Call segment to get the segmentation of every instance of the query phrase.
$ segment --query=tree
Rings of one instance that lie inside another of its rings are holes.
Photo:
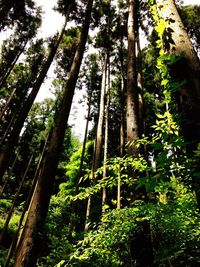
[[[20,110],[17,115],[17,117],[14,122],[12,126],[12,131],[10,135],[6,145],[3,151],[1,151],[0,158],[0,164],[1,168],[0,173],[0,180],[1,180],[3,176],[9,162],[9,159],[14,148],[16,144],[25,120],[32,105],[43,82],[50,67],[59,45],[62,39],[67,22],[70,9],[70,5],[68,8],[68,14],[66,15],[64,24],[58,36],[56,41],[52,46],[50,50],[49,54],[42,68],[40,73],[35,82],[30,93],[27,98],[24,102]]]
[[[32,199],[24,228],[18,246],[14,265],[15,267],[24,266],[35,266],[37,258],[37,248],[41,227],[45,220],[47,213],[50,199],[55,178],[55,174],[63,142],[66,126],[66,122],[68,118],[78,75],[87,39],[90,21],[93,0],[89,0],[86,7],[85,15],[85,19],[83,23],[80,39],[73,61],[62,98],[55,116],[54,125],[51,131],[47,153],[43,159],[40,172],[38,176],[38,180]],[[51,166],[51,169],[48,167]]]
[[[136,63],[136,57],[135,48],[136,38],[135,33],[136,27],[136,23],[137,17],[136,19],[137,10],[136,12],[135,1],[131,0],[128,3],[128,51],[127,74],[127,85],[126,108],[126,119],[127,137],[127,141],[130,143],[137,140],[139,138],[138,115],[138,97],[137,84]],[[129,153],[135,157],[138,155],[138,151],[134,144],[130,145],[129,146]]]
[[[194,151],[198,149],[198,144],[200,141],[200,119],[199,115],[200,109],[200,63],[198,58],[193,48],[191,41],[188,36],[186,32],[182,21],[179,15],[175,4],[173,0],[169,0],[161,1],[157,0],[156,2],[158,13],[161,18],[167,22],[167,25],[165,33],[165,47],[172,55],[176,55],[178,58],[176,62],[172,65],[170,73],[175,82],[186,82],[179,89],[176,94],[177,101],[181,115],[181,125],[184,138],[186,143],[186,147],[189,158],[194,155]],[[200,208],[200,190],[199,179],[194,177],[193,179],[194,185],[196,189],[197,199]]]

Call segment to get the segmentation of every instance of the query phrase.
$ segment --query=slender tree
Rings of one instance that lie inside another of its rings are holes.
[[[131,0],[129,0],[128,5],[128,51],[127,74],[127,86],[126,109],[126,119],[127,137],[127,141],[130,142],[136,141],[139,137],[138,116],[138,94],[137,85],[136,62],[135,44],[136,38],[135,34],[136,16],[136,12],[135,1]],[[135,145],[130,145],[129,148],[129,153],[135,157],[138,155],[138,151]]]
[[[106,93],[106,97],[105,114],[105,118],[104,137],[104,149],[103,168],[103,179],[106,178],[107,172],[107,168],[108,150],[109,132],[109,117],[110,99],[110,58],[108,54],[108,65],[107,76]],[[102,213],[106,212],[105,211],[106,199],[106,189],[104,186],[102,189]]]
[[[79,185],[79,181],[82,175],[83,170],[83,166],[85,153],[86,145],[88,136],[88,132],[89,122],[91,110],[91,100],[92,94],[91,91],[89,96],[88,103],[88,110],[86,120],[85,132],[83,142],[82,150],[81,154],[80,163],[78,174],[76,180],[75,190],[74,194],[75,196],[78,192]],[[70,240],[72,235],[72,231],[74,226],[75,204],[76,204],[74,200],[71,205],[71,214],[69,223],[68,238]]]
[[[3,151],[0,152],[0,182],[2,178],[7,167],[9,160],[9,159],[16,144],[18,140],[19,135],[23,126],[25,120],[31,108],[40,88],[43,82],[50,67],[59,45],[62,39],[68,19],[69,14],[70,10],[70,5],[68,11],[68,12],[65,18],[65,21],[63,26],[54,45],[52,47],[49,54],[47,59],[31,91],[31,92],[27,98],[27,99],[18,114],[17,118],[12,126],[12,131],[7,142],[6,146],[5,146]]]
[[[37,182],[38,173],[41,166],[41,162],[45,152],[49,136],[49,134],[48,134],[45,141],[37,166],[32,184],[29,191],[28,196],[25,202],[22,213],[21,214],[18,226],[16,231],[13,237],[13,239],[8,252],[4,266],[4,267],[8,267],[12,258],[13,258],[16,252],[16,248],[18,240],[19,233],[22,227],[22,224],[24,220],[25,215],[29,206],[34,190],[35,187]]]
[[[61,151],[64,138],[67,121],[72,103],[74,92],[85,47],[87,39],[90,22],[93,0],[88,0],[85,13],[85,18],[83,24],[80,39],[72,64],[68,77],[65,89],[57,111],[55,116],[54,123],[49,141],[47,153],[43,159],[41,168],[38,177],[38,181],[32,198],[27,217],[17,250],[14,266],[17,267],[30,267],[35,266],[37,258],[37,249],[41,228],[45,220],[47,214],[50,198],[51,196],[55,178],[55,173],[57,168],[59,157]]]
[[[94,184],[95,180],[94,174],[101,165],[102,150],[103,136],[103,126],[105,111],[105,97],[106,89],[107,73],[107,69],[109,56],[108,51],[109,51],[106,47],[105,51],[103,69],[101,87],[101,93],[99,110],[99,114],[97,128],[96,137],[94,145],[93,159],[92,162],[92,169],[91,173],[92,179],[92,184],[93,182]],[[90,220],[92,198],[92,197],[93,196],[89,196],[87,206],[86,213],[85,228],[85,232],[87,232]]]

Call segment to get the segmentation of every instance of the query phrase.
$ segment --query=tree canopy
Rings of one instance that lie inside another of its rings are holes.
[[[56,1],[52,9],[65,21],[52,36],[41,38],[41,28],[43,21],[43,7],[32,0],[2,0],[0,4],[0,37],[7,34],[1,43],[0,68],[0,248],[0,267],[56,267],[79,266],[135,267],[200,266],[200,119],[200,65],[199,54],[200,48],[199,5],[184,5],[184,1],[164,0],[117,0],[92,0]],[[36,102],[39,91],[46,90],[47,86],[51,87],[51,96]],[[77,125],[76,117],[84,114],[85,118]],[[51,79],[51,86],[47,81]]]

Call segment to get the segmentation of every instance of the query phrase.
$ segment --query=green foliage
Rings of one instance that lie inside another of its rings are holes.
[[[66,202],[62,197],[56,196],[52,196],[49,211],[49,215],[45,227],[45,231],[46,235],[44,237],[43,243],[45,251],[40,255],[42,256],[39,261],[37,265],[39,267],[46,267],[53,266],[62,259],[64,260],[67,259],[69,254],[72,250],[72,244],[68,241],[67,236],[68,226],[67,221],[68,223],[70,213],[69,202]]]
[[[194,262],[199,263],[199,259],[198,255],[200,247],[195,251],[194,246],[191,252],[188,248],[193,246],[200,240],[199,221],[199,216],[196,207],[195,198],[192,192],[180,184],[176,186],[176,198],[167,205],[161,204],[146,204],[141,201],[135,201],[132,208],[126,208],[119,210],[110,210],[102,216],[101,223],[95,226],[95,229],[88,232],[83,240],[78,243],[76,249],[63,266],[132,266],[135,261],[134,256],[131,252],[134,246],[138,246],[136,236],[142,234],[143,228],[143,222],[147,222],[150,226],[151,230],[154,247],[155,261],[156,264],[164,264],[168,257],[173,264],[180,264],[176,266],[181,266],[181,256],[189,264]]]

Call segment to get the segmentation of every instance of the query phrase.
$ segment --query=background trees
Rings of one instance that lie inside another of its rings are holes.
[[[18,6],[14,0],[0,3],[1,30],[13,29],[9,39],[2,43],[0,67],[1,113],[0,117],[1,159],[0,173],[2,178],[0,196],[0,249],[2,266],[136,266],[198,266],[200,262],[199,253],[199,157],[199,59],[196,53],[199,51],[198,6],[177,7],[172,0],[158,1],[109,1],[59,1],[54,9],[66,18],[60,33],[47,40],[37,38],[37,32],[41,23],[40,10],[33,1],[21,1]],[[84,103],[88,110],[85,122],[86,129],[83,144],[73,134],[73,126],[68,125],[68,121],[75,89],[83,95],[77,109]],[[51,65],[54,65],[54,79],[52,84],[53,96],[39,103],[33,103]],[[148,41],[145,47],[140,49],[141,31]]]

